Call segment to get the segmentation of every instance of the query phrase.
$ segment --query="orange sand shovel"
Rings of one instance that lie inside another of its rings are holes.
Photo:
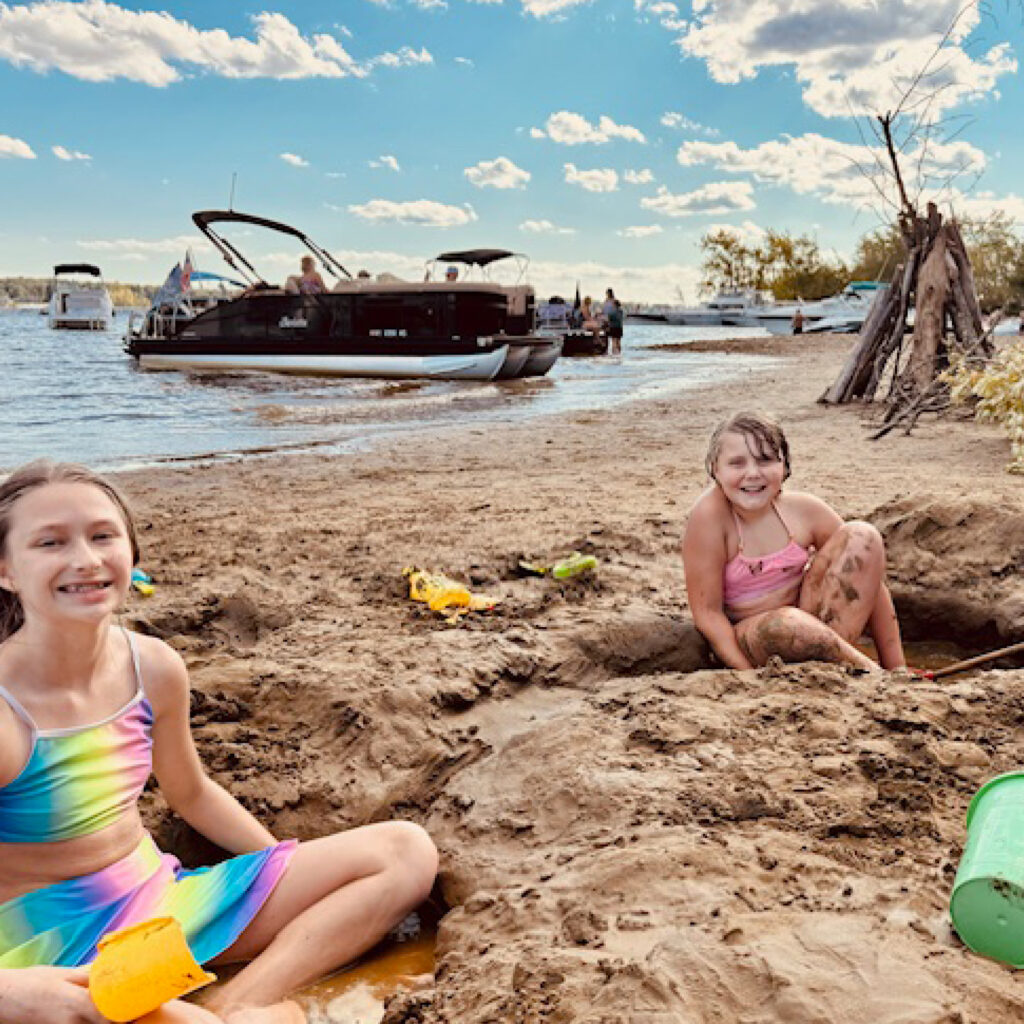
[[[216,980],[216,976],[205,971],[193,958],[180,923],[172,917],[160,917],[106,935],[99,943],[98,954],[89,971],[89,989],[92,1000],[100,1014],[112,1022],[130,1022],[155,1010],[168,1001],[183,996]]]

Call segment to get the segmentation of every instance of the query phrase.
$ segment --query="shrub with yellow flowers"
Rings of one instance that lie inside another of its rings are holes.
[[[1012,458],[1007,472],[1024,475],[1024,342],[1015,342],[1005,346],[990,361],[983,363],[962,358],[954,361],[942,377],[950,386],[950,396],[953,404],[967,404],[974,401],[975,419],[1000,424],[1009,436]]]

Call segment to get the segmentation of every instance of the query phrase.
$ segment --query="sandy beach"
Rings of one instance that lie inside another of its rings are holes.
[[[874,521],[888,541],[892,585],[906,638],[974,652],[1018,640],[1024,630],[1024,521],[1019,480],[1004,473],[1009,447],[999,430],[955,417],[871,443],[863,409],[816,404],[842,363],[850,337],[806,337],[723,343],[725,350],[767,352],[784,358],[719,389],[497,428],[456,428],[393,441],[357,456],[298,456],[122,475],[140,516],[144,566],[158,585],[154,598],[134,598],[127,620],[177,647],[192,669],[194,732],[208,768],[281,836],[308,837],[374,820],[407,816],[427,826],[443,854],[439,891],[449,909],[439,927],[435,987],[392,999],[385,1020],[398,1022],[815,1022],[931,1024],[1010,1019],[1024,1012],[1024,992],[1014,973],[966,951],[950,929],[946,910],[970,797],[983,780],[1018,765],[1024,674],[1011,668],[922,683],[905,673],[857,673],[822,665],[711,671],[687,621],[680,548],[685,512],[704,484],[703,458],[708,432],[720,417],[741,407],[763,407],[782,418],[793,452],[793,487],[818,493],[846,516]],[[409,599],[401,569],[411,565],[446,571],[502,603],[453,625]],[[551,560],[576,549],[597,556],[597,574],[564,582],[517,575],[518,559]],[[193,862],[207,855],[150,794],[146,814],[161,843]]]

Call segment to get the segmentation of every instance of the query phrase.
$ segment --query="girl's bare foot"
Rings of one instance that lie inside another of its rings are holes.
[[[224,1024],[307,1024],[307,1017],[299,1004],[291,1000],[286,1000],[269,1006],[241,1008],[223,1013]]]

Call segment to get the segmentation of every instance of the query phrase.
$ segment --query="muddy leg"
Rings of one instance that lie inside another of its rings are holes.
[[[798,607],[819,619],[847,641],[855,641],[863,634],[879,599],[885,567],[884,543],[876,528],[865,522],[855,521],[843,525],[815,556],[801,589]]]
[[[784,607],[752,616],[736,625],[736,635],[741,648],[754,665],[764,665],[770,657],[777,656],[787,663],[814,661],[848,664],[867,669],[875,667],[875,663],[813,615],[798,608]]]

